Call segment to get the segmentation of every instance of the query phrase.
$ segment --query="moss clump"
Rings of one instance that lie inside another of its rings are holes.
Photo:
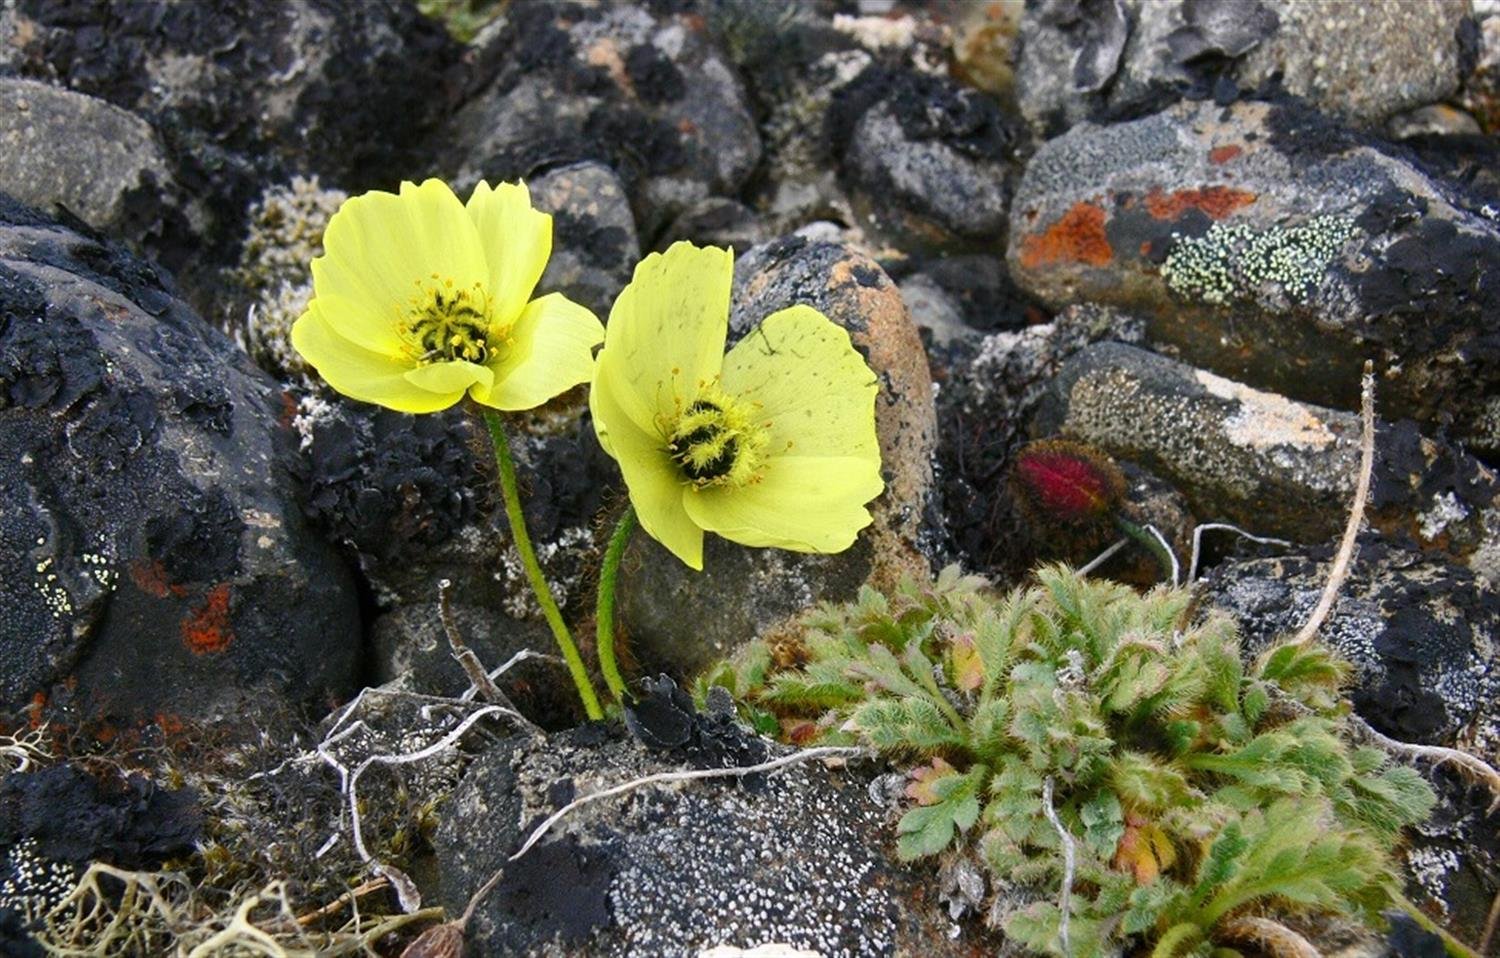
[[[950,568],[932,585],[904,585],[892,598],[867,590],[852,604],[822,608],[794,641],[755,645],[702,681],[728,687],[757,725],[799,742],[863,743],[906,765],[909,782],[898,832],[902,857],[978,858],[988,875],[987,915],[1011,940],[1034,952],[1086,958],[1148,947],[1153,957],[1235,954],[1231,944],[1246,918],[1304,913],[1348,915],[1374,924],[1400,885],[1391,852],[1403,827],[1426,818],[1435,796],[1413,769],[1391,765],[1382,751],[1352,746],[1341,734],[1339,686],[1347,667],[1322,647],[1280,646],[1245,668],[1233,624],[1216,615],[1194,626],[1185,590],[1158,589],[1146,595],[1050,566],[1038,572],[1038,585],[997,598]]]
[[[311,260],[322,254],[322,236],[329,220],[348,196],[342,191],[322,187],[317,177],[295,177],[290,183],[269,188],[253,208],[239,264],[227,277],[249,304],[243,316],[230,317],[229,327],[235,331],[241,346],[261,368],[278,377],[306,376],[309,369],[292,346],[289,331],[312,297]]]
[[[1315,288],[1334,256],[1356,230],[1353,220],[1342,216],[1324,215],[1292,228],[1273,226],[1259,230],[1248,225],[1215,223],[1202,237],[1176,239],[1160,271],[1170,290],[1180,297],[1223,306],[1237,299],[1250,299],[1268,285],[1294,303],[1303,303]]]

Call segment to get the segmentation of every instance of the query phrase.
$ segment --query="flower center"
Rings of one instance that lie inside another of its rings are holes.
[[[687,479],[700,487],[717,484],[742,485],[751,480],[768,440],[763,426],[750,421],[741,403],[717,390],[712,390],[709,395],[698,399],[688,406],[672,431],[668,447],[669,453]]]
[[[459,360],[484,364],[494,345],[491,341],[488,297],[480,284],[476,283],[469,289],[455,288],[452,279],[442,280],[434,273],[430,283],[417,282],[422,291],[412,299],[412,309],[407,318],[407,340],[411,345],[419,365]]]

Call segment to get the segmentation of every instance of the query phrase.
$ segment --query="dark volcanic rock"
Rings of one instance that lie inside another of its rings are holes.
[[[652,236],[683,208],[711,194],[733,194],[745,182],[760,158],[760,140],[737,75],[709,38],[702,16],[652,13],[647,7],[623,4],[585,6],[547,1],[510,5],[492,39],[478,54],[482,60],[499,64],[498,76],[457,111],[443,137],[452,143],[453,161],[447,165],[460,181],[530,178],[550,167],[581,160],[599,160],[613,167],[628,187],[644,235]]]
[[[468,931],[469,953],[480,956],[534,955],[651,956],[692,958],[717,945],[753,946],[776,941],[832,958],[910,954],[967,955],[994,943],[972,930],[954,937],[937,902],[936,879],[889,863],[887,811],[870,796],[871,771],[806,763],[753,780],[725,780],[647,788],[582,807],[517,862],[506,862],[541,818],[574,798],[647,774],[696,766],[680,750],[654,751],[597,725],[542,739],[507,739],[477,761],[454,794],[436,838],[443,904],[461,911],[472,891],[503,866],[504,875],[473,916]]]
[[[1319,544],[1336,539],[1345,523],[1359,462],[1359,415],[1296,402],[1133,347],[1108,342],[1082,350],[1060,371],[1032,426],[1038,435],[1063,434],[1095,445],[1116,456],[1140,462],[1176,484],[1188,497],[1201,520],[1238,522],[1252,532]],[[1376,454],[1368,516],[1370,523],[1412,546],[1446,552],[1486,578],[1500,577],[1500,477],[1461,450],[1423,437],[1412,422],[1377,423]]]
[[[63,227],[26,208],[0,198],[0,530],[0,633],[8,642],[0,663],[0,700],[14,706],[71,675],[81,695],[107,712],[136,715],[162,711],[207,718],[245,690],[257,689],[299,700],[339,693],[352,682],[360,627],[351,577],[331,549],[309,532],[291,495],[294,444],[276,388],[228,340],[210,329],[169,291],[150,267],[115,247]]]
[[[620,180],[610,168],[600,163],[582,163],[550,171],[528,182],[534,207],[553,216],[553,252],[537,289],[537,295],[557,291],[594,311],[603,322],[616,296],[629,281],[642,254],[629,202]]]
[[[831,556],[747,548],[709,534],[705,542],[704,571],[694,573],[644,533],[634,536],[621,573],[619,618],[632,650],[645,665],[687,678],[755,636],[820,602],[852,598],[864,581],[894,583],[905,572],[927,575],[927,530],[923,527],[932,494],[932,455],[937,435],[931,383],[925,352],[896,286],[877,264],[846,246],[788,237],[755,248],[737,261],[730,322],[731,344],[772,313],[797,303],[810,304],[847,330],[882,384],[876,400],[876,425],[886,489],[870,506],[874,521],[846,552]]]
[[[1005,231],[1012,154],[1018,128],[988,96],[949,81],[911,71],[892,72],[873,67],[838,92],[829,115],[829,135],[850,185],[856,210],[871,233],[920,248],[953,249],[967,246],[994,247]]]
[[[460,60],[460,49],[438,25],[401,0],[230,0],[208,3],[161,0],[18,0],[0,12],[0,37],[11,36],[11,45],[0,52],[0,71],[45,80],[107,101],[148,119],[162,139],[180,187],[204,204],[211,219],[209,251],[218,259],[239,241],[245,212],[266,184],[297,174],[321,174],[330,182],[351,190],[386,187],[413,173],[413,150],[450,109],[449,75]],[[180,276],[204,313],[210,312],[212,277],[200,236],[169,220],[151,251]],[[143,190],[127,212],[148,220],[158,214],[155,195]]]
[[[1356,709],[1380,731],[1401,741],[1464,747],[1484,756],[1500,745],[1500,596],[1470,571],[1437,557],[1393,548],[1374,534],[1364,538],[1349,579],[1319,636],[1356,666],[1350,694]],[[1330,549],[1263,559],[1230,560],[1213,569],[1203,582],[1203,601],[1227,611],[1238,621],[1247,654],[1256,654],[1277,639],[1296,632],[1316,604],[1326,579]]]
[[[1294,106],[1242,102],[1226,109],[1205,103],[1181,105],[1142,119],[1107,127],[1084,125],[1044,145],[1028,165],[1013,205],[1009,258],[1015,281],[1051,306],[1087,299],[1132,309],[1147,317],[1155,343],[1217,373],[1298,399],[1336,407],[1357,408],[1359,371],[1366,357],[1378,365],[1382,410],[1393,418],[1413,418],[1488,452],[1500,451],[1500,339],[1493,326],[1500,309],[1500,226],[1475,197],[1422,171],[1411,159]]]
[[[1126,117],[1159,108],[1182,96],[1222,96],[1272,85],[1309,101],[1330,115],[1372,126],[1394,113],[1444,99],[1458,87],[1464,60],[1462,34],[1467,15],[1463,3],[1303,3],[1296,0],[1045,0],[1030,5],[1022,21],[1017,83],[1021,107],[1030,121],[1056,134],[1081,120]]]

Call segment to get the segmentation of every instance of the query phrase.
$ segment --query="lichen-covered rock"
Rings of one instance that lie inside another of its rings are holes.
[[[293,441],[275,385],[172,295],[149,266],[118,249],[60,226],[36,212],[0,198],[0,489],[0,637],[0,700],[12,706],[73,677],[84,701],[106,713],[135,716],[160,712],[207,717],[249,689],[298,701],[342,693],[356,677],[360,624],[353,582],[335,553],[308,530],[293,496]]]
[[[953,930],[940,908],[935,878],[890,863],[892,832],[884,804],[871,796],[871,770],[806,763],[763,777],[650,787],[582,807],[559,824],[549,838],[515,862],[507,862],[540,819],[574,798],[648,774],[693,767],[679,751],[655,751],[596,725],[546,738],[505,740],[475,762],[447,805],[435,841],[443,904],[457,914],[477,887],[503,867],[504,876],[478,907],[467,929],[468,953],[485,958],[514,955],[579,956],[646,955],[691,958],[714,946],[791,945],[830,958],[915,954],[968,955],[995,944],[974,930]]]
[[[621,4],[586,7],[547,1],[511,5],[478,55],[481,61],[499,63],[498,75],[455,114],[442,137],[452,145],[445,167],[461,181],[528,178],[547,168],[579,160],[599,160],[613,167],[627,185],[643,233],[651,235],[687,206],[711,194],[733,193],[746,181],[760,157],[760,140],[737,75],[710,39],[702,17],[684,14],[655,15],[643,6]]]
[[[203,228],[201,211],[194,208],[174,182],[169,160],[150,125],[131,113],[95,98],[18,77],[0,79],[0,190],[25,203],[48,211],[59,205],[94,228],[124,238],[149,254],[169,227],[190,235]]]
[[[629,282],[641,252],[630,204],[622,183],[612,169],[601,163],[587,162],[549,171],[527,183],[534,207],[553,216],[553,250],[536,295],[557,291],[592,310],[603,321],[620,290]]]
[[[1359,464],[1360,423],[1358,415],[1295,402],[1128,345],[1104,343],[1081,350],[1059,373],[1032,426],[1037,435],[1068,435],[1145,465],[1175,483],[1187,496],[1201,520],[1238,522],[1252,532],[1316,544],[1334,540],[1345,524]],[[1457,557],[1477,573],[1492,580],[1500,578],[1500,476],[1460,450],[1426,438],[1409,421],[1378,425],[1369,521],[1402,541]]]
[[[87,4],[58,4],[43,0],[19,0],[8,14],[13,47],[5,53],[10,69],[99,97],[146,117],[161,129],[178,156],[190,147],[203,151],[197,169],[206,170],[227,151],[252,164],[284,163],[290,172],[318,172],[341,179],[393,175],[402,155],[444,111],[443,73],[457,61],[458,46],[435,24],[398,0],[376,0],[350,5],[333,0],[237,0],[209,5],[176,3],[169,0],[108,0]]]
[[[303,432],[308,512],[320,529],[354,553],[377,605],[373,629],[376,675],[423,690],[456,693],[467,685],[452,668],[447,641],[440,630],[439,584],[446,579],[465,640],[492,669],[523,648],[555,653],[555,646],[533,597],[503,514],[489,439],[479,421],[463,406],[430,415],[410,416],[334,396],[304,395],[296,422]],[[619,474],[586,423],[578,422],[578,400],[570,395],[528,417],[507,417],[529,531],[564,617],[576,625],[593,609],[592,575],[598,560],[593,526],[606,501],[619,493]],[[535,687],[515,697],[540,703],[537,714],[548,720],[570,716],[576,703],[566,671],[549,666],[526,667],[512,677]]]
[[[1184,95],[1222,95],[1276,85],[1335,117],[1373,127],[1394,113],[1445,99],[1458,88],[1465,59],[1466,5],[1435,0],[1379,4],[1305,3],[1290,0],[1048,0],[1030,6],[1022,20],[1017,84],[1021,108],[1032,123],[1056,134],[1083,120],[1127,116],[1163,106]]]
[[[1365,535],[1334,609],[1318,634],[1355,666],[1349,693],[1356,711],[1382,733],[1400,741],[1456,747],[1491,760],[1500,746],[1500,602],[1491,585],[1441,558],[1393,547],[1379,535]],[[1493,798],[1484,787],[1472,787],[1450,771],[1426,768],[1443,800],[1429,822],[1416,827],[1411,843],[1403,852],[1419,901],[1442,914],[1446,926],[1465,940],[1478,941],[1497,888],[1496,868],[1500,863],[1500,832],[1487,808]],[[1301,627],[1317,602],[1327,577],[1331,548],[1273,558],[1230,560],[1213,569],[1203,581],[1202,602],[1226,611],[1237,622],[1249,656]]]
[[[1485,756],[1500,748],[1500,596],[1474,573],[1441,557],[1399,549],[1375,533],[1363,537],[1350,576],[1319,636],[1355,666],[1350,694],[1357,711],[1383,733],[1403,741],[1467,748]],[[1229,612],[1239,624],[1247,655],[1255,655],[1277,639],[1296,632],[1317,604],[1327,577],[1332,546],[1309,553],[1296,552],[1282,557],[1225,561],[1203,579],[1202,601]]]
[[[1500,311],[1500,227],[1473,195],[1426,175],[1407,159],[1293,106],[1242,102],[1229,108],[1190,103],[1110,128],[1083,125],[1043,146],[1028,165],[1013,205],[1009,259],[1015,281],[1053,307],[1087,298],[1141,312],[1154,342],[1220,374],[1305,401],[1353,409],[1363,360],[1376,360],[1383,411],[1443,428],[1478,449],[1500,450],[1500,404],[1487,396],[1500,379],[1500,346],[1490,330]]]
[[[621,575],[619,616],[633,653],[644,663],[686,677],[735,650],[737,646],[818,602],[850,598],[865,581],[894,583],[904,571],[926,574],[928,541],[924,521],[933,487],[931,459],[936,441],[936,423],[925,351],[894,282],[872,261],[845,246],[789,237],[753,249],[737,262],[730,325],[731,342],[746,334],[771,313],[800,302],[811,305],[845,328],[881,382],[875,415],[886,489],[870,508],[876,519],[847,552],[825,556],[744,547],[707,535],[703,572],[693,572],[646,535],[635,536]]]
[[[872,67],[839,93],[830,121],[829,136],[840,157],[857,212],[869,233],[919,249],[992,248],[1005,232],[1009,177],[1017,127],[989,97],[948,80],[911,71],[891,71]]]

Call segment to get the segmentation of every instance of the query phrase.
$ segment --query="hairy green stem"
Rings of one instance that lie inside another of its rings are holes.
[[[506,433],[498,412],[485,408],[482,414],[491,436],[505,508],[515,545],[536,598],[563,654],[589,719],[603,719],[603,711],[578,650],[564,622],[536,556],[527,530],[518,492],[515,470]]]
[[[1176,955],[1180,948],[1199,937],[1200,929],[1197,924],[1186,922],[1170,928],[1158,941],[1151,954],[1151,958],[1172,958]]]
[[[614,606],[619,567],[627,544],[636,524],[636,514],[632,505],[627,504],[615,527],[605,553],[601,569],[597,601],[597,648],[601,671],[608,687],[619,703],[624,704],[628,693],[619,669],[615,651]]]
[[[1116,516],[1116,524],[1118,529],[1138,542],[1155,558],[1165,577],[1172,578],[1176,570],[1176,564],[1161,542],[1156,539],[1148,530],[1122,517]],[[1179,584],[1174,581],[1173,585]]]

